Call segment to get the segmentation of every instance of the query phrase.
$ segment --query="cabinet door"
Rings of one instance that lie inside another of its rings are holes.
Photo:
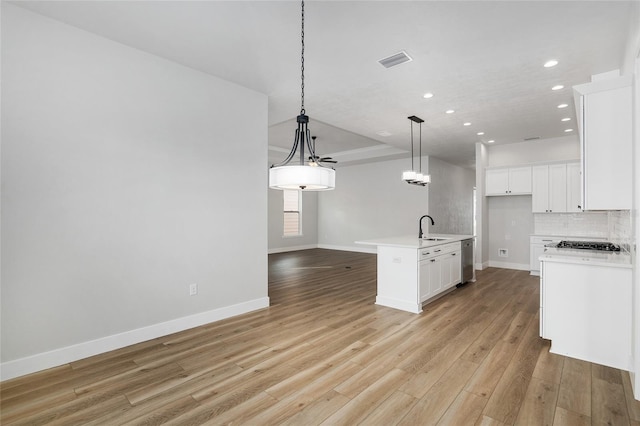
[[[566,212],[567,200],[567,175],[566,164],[555,164],[548,166],[549,172],[549,212]]]
[[[530,244],[530,271],[540,271],[540,263],[539,258],[544,252],[544,244]]]
[[[547,212],[549,209],[549,167],[546,165],[532,167],[532,210],[534,213]]]
[[[583,96],[583,132],[581,136],[584,180],[584,203],[583,208],[589,210],[626,210],[631,208],[632,189],[631,184],[633,180],[632,173],[632,105],[631,86],[587,94]]]
[[[581,180],[580,163],[567,163],[567,199],[566,212],[578,212],[582,211],[582,203]]]
[[[441,276],[442,282],[441,289],[444,290],[452,286],[452,268],[453,258],[450,253],[440,257],[441,261],[442,268]]]
[[[419,301],[422,302],[426,300],[430,297],[430,278],[431,262],[428,260],[419,262]]]
[[[509,169],[505,168],[506,169],[491,169],[486,171],[485,188],[485,195],[507,195],[509,188]]]
[[[514,195],[521,194],[532,194],[532,169],[530,165],[525,167],[517,167],[509,169],[509,193]]]
[[[442,256],[428,260],[430,261],[429,272],[430,297],[434,296],[442,291]]]
[[[461,252],[457,252],[451,253],[451,286],[461,283],[462,275]]]

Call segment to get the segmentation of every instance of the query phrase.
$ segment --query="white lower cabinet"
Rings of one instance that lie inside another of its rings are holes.
[[[530,275],[540,275],[540,264],[539,257],[543,254],[545,249],[545,245],[559,242],[564,239],[571,239],[557,236],[530,236]]]
[[[632,298],[631,267],[593,265],[571,262],[547,261],[543,259],[541,269],[540,292],[540,336],[551,341],[551,352],[619,369],[630,371],[631,348]]]
[[[459,243],[452,243],[430,250],[422,250],[419,265],[419,274],[420,290],[419,301],[423,302],[431,298],[461,282],[461,251]]]

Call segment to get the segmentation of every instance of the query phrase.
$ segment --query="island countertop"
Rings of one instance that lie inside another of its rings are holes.
[[[382,238],[367,240],[356,241],[356,244],[396,247],[420,249],[464,240],[474,238],[474,235],[447,234],[431,234],[426,235],[421,239],[414,235],[410,235],[391,237]],[[424,239],[427,238],[438,238],[439,240],[435,241]]]

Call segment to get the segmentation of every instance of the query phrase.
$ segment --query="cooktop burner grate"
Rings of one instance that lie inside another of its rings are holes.
[[[609,242],[578,241],[563,240],[557,244],[557,248],[581,249],[586,250],[613,251],[620,251],[620,246]]]

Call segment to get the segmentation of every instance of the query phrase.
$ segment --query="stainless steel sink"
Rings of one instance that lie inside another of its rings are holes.
[[[447,238],[429,237],[423,237],[422,239],[426,241],[441,241],[448,240],[451,238]]]

